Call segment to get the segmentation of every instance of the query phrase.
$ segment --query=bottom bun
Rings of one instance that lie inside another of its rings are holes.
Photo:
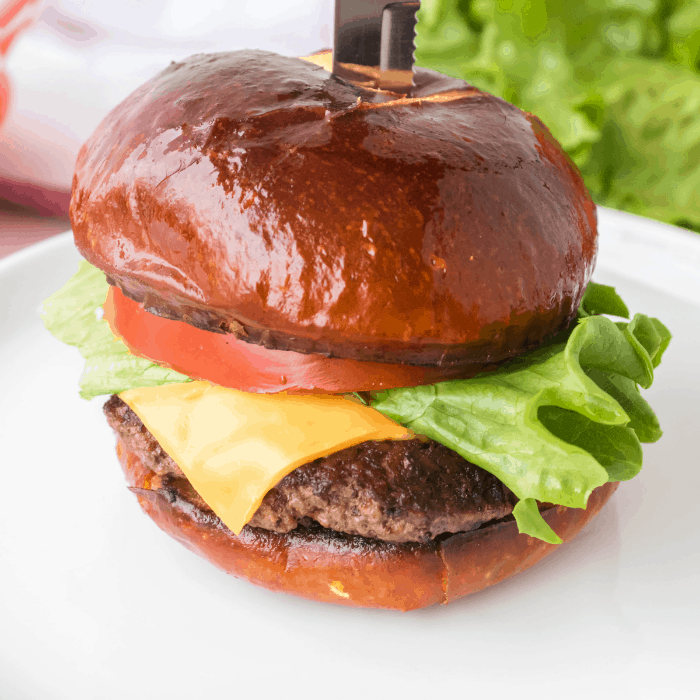
[[[530,567],[558,547],[519,533],[515,522],[511,519],[494,523],[470,532],[447,535],[426,543],[391,543],[337,532],[320,527],[300,528],[285,534],[246,526],[237,537],[212,513],[193,504],[176,482],[164,482],[119,441],[117,450],[130,487],[136,494],[142,508],[160,528],[190,549],[228,573],[274,591],[281,591],[316,600],[352,606],[394,609],[405,611],[450,602],[503,580]],[[609,482],[592,492],[586,510],[553,506],[542,512],[543,516],[564,541],[572,540],[601,509],[618,486]]]

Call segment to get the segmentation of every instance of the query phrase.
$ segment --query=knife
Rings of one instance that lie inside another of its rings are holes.
[[[358,84],[404,94],[409,93],[413,85],[413,66],[414,62],[416,14],[421,2],[401,2],[387,3],[383,0],[335,0],[333,74],[342,79]]]

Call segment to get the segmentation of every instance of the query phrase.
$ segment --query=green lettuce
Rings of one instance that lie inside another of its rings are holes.
[[[515,359],[498,370],[466,380],[449,381],[427,386],[392,389],[375,394],[372,407],[402,424],[445,445],[499,478],[520,499],[513,512],[520,531],[554,544],[561,541],[540,515],[537,501],[584,509],[592,491],[607,482],[631,479],[642,467],[641,441],[654,442],[662,435],[659,423],[650,406],[640,394],[639,387],[648,388],[671,336],[659,320],[638,313],[630,322],[617,322],[598,314],[625,315],[626,307],[611,287],[590,284],[575,327],[547,345]]]
[[[133,388],[154,386],[191,380],[182,374],[131,354],[125,344],[114,336],[108,323],[102,319],[102,307],[106,298],[108,286],[104,273],[83,260],[77,272],[64,286],[42,304],[41,316],[45,326],[56,338],[69,345],[77,347],[86,361],[84,370],[79,383],[81,397],[88,399],[101,395],[117,393]]]

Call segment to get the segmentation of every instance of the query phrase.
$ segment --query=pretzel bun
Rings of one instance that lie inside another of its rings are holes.
[[[192,376],[248,392],[300,390],[340,393],[429,383],[472,375],[536,347],[569,325],[575,316],[596,259],[596,210],[576,168],[538,118],[460,81],[418,68],[414,88],[407,97],[374,88],[370,76],[359,85],[338,80],[320,65],[259,50],[196,56],[172,65],[136,91],[110,113],[78,154],[70,213],[77,246],[85,258],[105,272],[113,288],[105,312],[111,326],[133,352]],[[246,526],[238,537],[190,497],[189,483],[165,480],[120,441],[119,453],[128,481],[144,509],[164,531],[227,572],[271,589],[342,604],[407,610],[453,600],[528,568],[556,547],[519,533],[512,517],[489,522],[470,532],[443,534],[427,542],[391,543],[304,524],[286,534]],[[586,510],[549,506],[543,516],[564,541],[569,540],[598,512],[617,486],[609,483],[593,492]]]
[[[534,347],[566,326],[575,315],[596,258],[596,211],[578,172],[539,119],[463,82],[420,69],[413,92],[407,97],[342,82],[317,65],[257,50],[193,56],[168,68],[136,91],[109,114],[79,153],[75,172],[71,216],[78,250],[128,296],[156,314],[271,348],[376,362],[465,367],[501,361]]]
[[[158,476],[144,466],[137,456],[120,441],[117,450],[128,484],[136,494],[143,510],[166,533],[225,572],[271,590],[284,592],[315,600],[350,606],[394,609],[405,611],[426,607],[437,603],[446,604],[528,569],[558,547],[519,533],[515,521],[511,519],[487,525],[471,532],[454,534],[426,543],[390,543],[323,529],[298,529],[286,534],[246,526],[239,536],[234,535],[211,511],[203,512],[174,482],[163,487]],[[617,488],[617,482],[610,482],[592,491],[586,510],[554,506],[543,511],[544,518],[566,542],[574,538],[601,509]]]

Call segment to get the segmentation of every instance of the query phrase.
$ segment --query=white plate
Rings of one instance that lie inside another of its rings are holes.
[[[455,604],[406,614],[344,608],[272,593],[226,576],[160,532],[142,512],[124,484],[114,452],[114,439],[101,414],[101,401],[84,402],[76,394],[82,363],[77,352],[50,337],[36,316],[39,303],[66,280],[79,261],[68,234],[29,248],[0,262],[0,405],[2,497],[0,508],[0,698],[42,700],[267,697],[433,697],[488,692],[490,697],[558,697],[694,698],[700,612],[700,474],[698,454],[700,383],[700,237],[632,216],[601,210],[601,251],[597,281],[616,284],[632,308],[660,316],[676,335],[649,396],[667,433],[659,444],[645,446],[645,468],[638,479],[623,485],[599,517],[574,541],[528,572]]]

